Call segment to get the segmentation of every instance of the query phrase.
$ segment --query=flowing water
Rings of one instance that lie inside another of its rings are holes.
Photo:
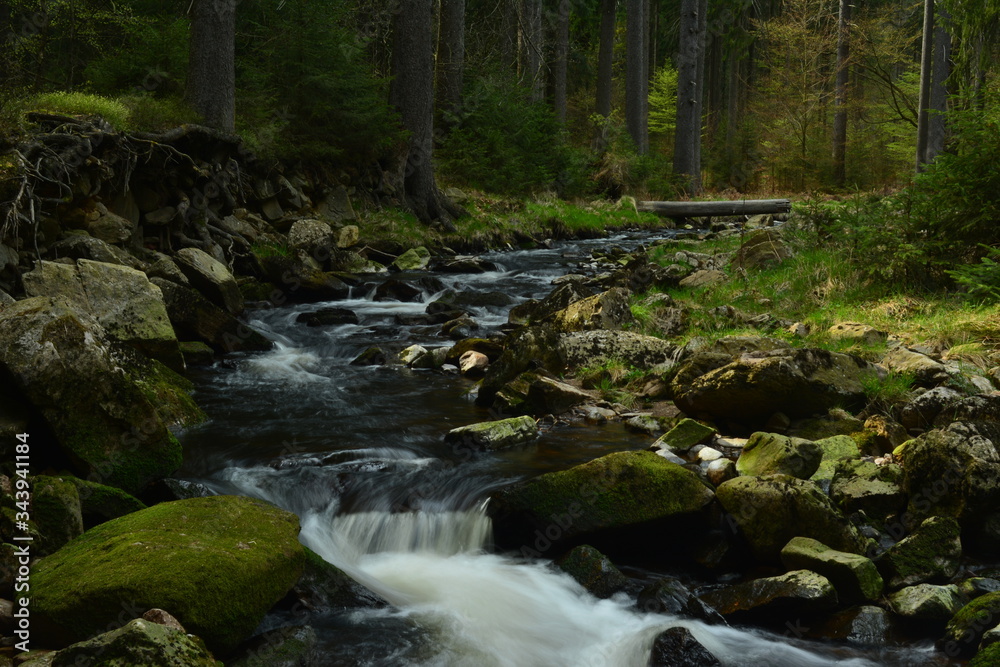
[[[449,429],[490,418],[466,395],[472,384],[455,375],[393,367],[357,367],[348,363],[372,344],[401,347],[416,342],[431,347],[447,344],[434,327],[402,327],[395,317],[420,314],[434,295],[427,292],[424,303],[372,302],[372,286],[366,286],[344,301],[256,310],[250,321],[277,343],[271,352],[236,357],[196,373],[197,397],[211,421],[181,435],[186,450],[185,477],[218,492],[262,497],[300,516],[303,543],[393,604],[391,608],[314,615],[306,620],[317,629],[329,665],[525,667],[628,667],[645,665],[655,635],[670,626],[684,626],[726,665],[939,665],[929,649],[904,648],[863,651],[758,631],[710,626],[691,620],[636,612],[626,595],[600,601],[545,561],[532,562],[492,553],[485,502],[491,491],[511,481],[581,463],[609,452],[646,447],[649,439],[612,424],[601,427],[558,427],[547,431],[536,447],[479,455],[457,452],[441,440]],[[504,293],[517,302],[547,294],[552,279],[567,272],[593,248],[615,243],[634,247],[643,237],[621,237],[611,240],[580,242],[546,250],[520,251],[488,256],[503,269],[486,274],[438,275],[448,287]],[[327,305],[351,309],[359,315],[360,324],[311,328],[295,321],[298,315]],[[476,320],[488,329],[505,322],[508,305],[475,308]]]

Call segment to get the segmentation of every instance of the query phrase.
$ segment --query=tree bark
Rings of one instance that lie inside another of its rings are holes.
[[[944,150],[948,135],[948,131],[945,114],[947,110],[949,94],[947,81],[951,73],[951,38],[948,28],[950,16],[946,10],[942,8],[939,13],[937,26],[934,33],[932,82],[929,105],[931,112],[928,119],[928,136],[925,157],[925,162],[931,162]]]
[[[553,75],[553,83],[554,111],[560,125],[565,126],[567,111],[567,72],[568,68],[570,20],[570,0],[558,0],[558,8],[556,30],[556,44]]]
[[[407,205],[423,223],[439,222],[452,231],[451,219],[462,212],[438,191],[435,181],[432,161],[434,134],[434,59],[432,38],[433,30],[433,0],[407,0],[401,4],[394,18],[392,60],[394,77],[390,86],[390,103],[398,110],[404,127],[409,133],[407,149],[395,169],[394,185],[401,188]]]
[[[442,129],[448,129],[455,114],[459,112],[462,105],[462,97],[465,51],[465,0],[441,0],[439,33],[437,57],[437,102],[438,116]]]
[[[702,15],[703,0],[682,0],[679,31],[680,47],[678,58],[678,81],[674,173],[685,178],[685,190],[691,195],[701,191],[700,163],[702,78],[704,73],[703,61],[705,24]]]
[[[833,150],[834,184],[839,188],[843,188],[846,182],[846,156],[848,121],[847,107],[848,99],[850,44],[849,24],[851,20],[852,0],[840,0],[838,33],[835,110],[833,132]]]
[[[521,80],[531,91],[531,98],[535,103],[544,100],[545,92],[544,61],[544,36],[542,16],[542,0],[521,0],[519,7],[519,71]]]
[[[194,0],[190,32],[190,42],[187,87],[187,97],[195,111],[200,113],[206,126],[229,132],[234,131],[235,117],[235,8],[238,0]]]
[[[616,0],[601,0],[601,20],[597,80],[595,113],[607,118],[611,112],[611,101],[614,43],[616,19]]]
[[[771,200],[746,200],[691,202],[675,201],[641,201],[637,203],[637,210],[647,212],[652,212],[665,217],[689,217],[769,214],[788,213],[791,209],[791,202],[787,199],[775,199]]]
[[[646,154],[649,148],[648,129],[648,81],[646,40],[647,0],[627,0],[626,55],[626,126],[639,154]]]
[[[922,39],[918,123],[916,158],[916,171],[920,172],[927,161],[927,149],[929,132],[928,121],[928,109],[930,102],[933,60],[934,4],[934,0],[925,0]]]

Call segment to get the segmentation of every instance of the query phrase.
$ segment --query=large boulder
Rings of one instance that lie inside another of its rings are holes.
[[[948,621],[964,605],[964,600],[956,585],[946,585],[942,586],[927,584],[919,584],[901,589],[888,597],[888,603],[894,613],[905,618],[921,621],[937,622],[942,624]]]
[[[161,278],[153,278],[152,282],[161,288],[169,317],[174,329],[183,340],[196,340],[204,342],[218,352],[266,351],[274,345],[267,338],[242,322],[225,310],[211,302],[194,289],[177,284]]]
[[[761,578],[700,594],[701,599],[728,619],[740,620],[751,616],[755,617],[794,614],[804,614],[831,610],[838,604],[837,592],[829,580],[817,573],[807,570],[795,570],[778,576]]]
[[[950,377],[946,367],[941,363],[921,353],[902,346],[896,346],[887,353],[880,364],[889,370],[900,374],[912,376],[919,385],[933,387],[947,381]]]
[[[619,330],[634,321],[630,308],[628,289],[614,288],[603,293],[574,302],[564,309],[556,312],[544,320],[561,332],[570,332],[602,329]]]
[[[772,351],[746,354],[731,362],[693,378],[681,368],[672,383],[675,404],[690,416],[709,419],[724,418],[754,424],[763,422],[776,412],[795,417],[827,412],[832,407],[863,406],[865,399],[863,379],[878,372],[875,367],[853,356],[816,349],[780,349]]]
[[[676,454],[685,454],[693,447],[700,444],[704,444],[711,440],[717,433],[716,429],[685,417],[676,425],[651,445],[651,449],[666,449]]]
[[[143,385],[149,377],[136,353],[116,345],[90,315],[80,312],[63,298],[37,297],[23,300],[0,311],[0,371],[43,417],[55,436],[60,449],[77,475],[137,493],[152,481],[169,475],[180,466],[182,457],[181,445],[167,429],[159,410],[158,393]]]
[[[505,342],[505,349],[501,355],[491,363],[481,383],[476,401],[477,405],[486,406],[492,405],[498,391],[505,385],[533,366],[553,370],[562,369],[562,363],[556,349],[559,336],[546,327],[526,327],[513,332]]]
[[[137,615],[151,608],[166,609],[189,631],[200,636],[215,653],[227,654],[252,633],[268,610],[290,590],[302,573],[305,556],[297,538],[299,530],[297,517],[259,500],[230,496],[216,496],[163,503],[99,525],[37,564],[32,575],[34,635],[41,644],[58,647],[90,637],[116,621],[123,613]]]
[[[997,620],[1000,616],[1000,592],[986,594],[973,600],[957,611],[949,621],[944,634],[938,643],[938,647],[949,656],[968,656],[973,654],[978,646],[983,635],[997,625]]]
[[[780,230],[773,228],[753,230],[744,237],[732,260],[731,265],[733,269],[749,271],[759,270],[771,265],[779,264],[785,259],[791,256],[791,252],[787,248],[782,240]]]
[[[832,582],[837,591],[841,603],[859,603],[878,599],[882,591],[883,581],[874,563],[865,556],[833,550],[817,540],[803,537],[795,537],[781,550],[781,560],[784,566],[790,570],[805,569],[821,574]]]
[[[216,305],[235,315],[241,313],[244,307],[244,300],[235,279],[227,267],[202,250],[195,248],[184,248],[175,253],[174,260],[193,286]]]
[[[544,474],[532,479],[507,486],[494,493],[489,504],[497,541],[500,545],[543,552],[552,545],[613,530],[654,527],[670,519],[688,517],[699,512],[712,502],[713,493],[694,473],[646,450],[614,453],[564,471]]]
[[[554,379],[538,375],[528,386],[524,405],[531,414],[538,415],[563,413],[575,406],[591,401],[595,398],[590,393]]]
[[[120,627],[72,645],[46,657],[50,662],[37,661],[37,666],[48,665],[52,667],[73,667],[77,665],[102,665],[122,667],[216,667],[217,662],[196,637],[189,636],[184,631],[139,618],[137,618]],[[36,664],[33,660],[23,664],[29,667]]]
[[[958,572],[962,551],[959,526],[955,520],[949,517],[931,517],[923,522],[914,532],[887,550],[878,560],[879,567],[886,578],[888,587],[894,589],[932,581],[946,581]]]
[[[980,436],[973,436],[958,422],[949,426],[947,430],[932,430],[907,443],[903,452],[904,488],[908,496],[906,519],[911,528],[930,516],[949,516],[957,519],[963,530],[963,541],[976,548],[989,549],[1000,548],[1000,521],[996,512],[1000,499],[1000,458],[993,443]]]
[[[819,467],[823,451],[813,442],[798,438],[791,438],[774,433],[756,432],[749,438],[736,463],[737,469],[741,475],[755,476],[777,474],[789,475],[802,479],[809,479]]]
[[[907,502],[906,494],[902,491],[903,471],[899,465],[891,464],[880,466],[871,461],[853,460],[844,460],[838,462],[835,468],[830,488],[830,497],[839,508],[847,514],[862,511],[873,520],[882,521],[888,517],[897,515],[903,511]]]
[[[563,365],[568,367],[585,366],[593,366],[612,359],[620,360],[638,368],[648,369],[662,364],[670,366],[681,352],[680,346],[662,339],[626,331],[597,330],[566,334],[559,337],[555,347]]]
[[[576,281],[571,281],[559,285],[542,300],[531,300],[515,306],[509,311],[508,318],[509,323],[523,325],[540,322],[550,318],[554,313],[564,310],[572,304],[585,298],[593,296],[593,290]]]
[[[919,432],[928,430],[933,427],[935,421],[939,414],[951,404],[958,401],[962,398],[962,394],[955,390],[948,387],[935,387],[916,396],[902,407],[900,411],[900,420],[903,427],[912,432]]]
[[[81,259],[75,265],[43,261],[32,271],[23,275],[26,294],[30,297],[64,297],[78,309],[89,313],[101,324],[107,334],[133,346],[152,357],[159,359],[177,368],[182,367],[177,338],[170,322],[161,291],[144,273],[125,266]]]
[[[396,258],[392,265],[393,268],[398,271],[416,271],[425,270],[428,266],[431,260],[431,255],[429,250],[425,246],[421,246],[407,250]]]
[[[698,619],[710,624],[726,625],[726,621],[720,614],[692,593],[680,580],[670,577],[663,577],[655,580],[646,585],[639,593],[637,597],[636,606],[641,612],[684,616]]]
[[[321,262],[329,258],[334,249],[337,248],[337,237],[334,231],[328,223],[313,219],[302,219],[293,223],[288,233],[288,246],[290,250],[303,252],[307,255]]]
[[[756,557],[763,562],[778,564],[782,548],[793,538],[799,536],[813,538],[839,551],[858,554],[865,552],[867,544],[856,528],[839,512],[815,483],[786,475],[770,475],[759,477],[740,477],[723,483],[716,490],[717,496],[724,509],[729,513]]]

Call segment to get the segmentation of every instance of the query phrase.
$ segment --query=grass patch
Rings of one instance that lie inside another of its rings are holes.
[[[875,374],[868,375],[862,381],[862,385],[868,404],[868,410],[879,413],[890,414],[910,400],[914,383],[914,377],[910,374],[890,371],[886,377],[882,378]]]
[[[127,106],[117,99],[79,92],[51,92],[37,95],[28,101],[28,107],[33,110],[75,116],[99,116],[109,123],[115,130],[124,131],[131,128],[130,117],[130,112]]]

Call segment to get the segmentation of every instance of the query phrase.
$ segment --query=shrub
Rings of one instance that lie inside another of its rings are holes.
[[[464,185],[502,194],[525,194],[533,191],[555,187],[557,179],[565,176],[572,163],[571,155],[565,144],[557,121],[547,106],[530,100],[528,91],[512,82],[488,79],[476,83],[467,93],[463,110],[452,119],[452,129],[442,142],[438,155],[441,170],[449,179]]]

